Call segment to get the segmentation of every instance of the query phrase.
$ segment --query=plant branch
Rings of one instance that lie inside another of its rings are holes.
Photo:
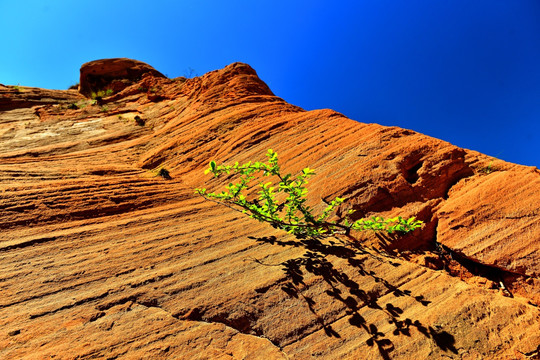
[[[220,194],[206,192],[206,189],[195,189],[197,193],[206,199],[225,206],[233,210],[244,213],[261,222],[265,222],[294,234],[305,236],[330,236],[340,234],[349,235],[351,230],[367,230],[405,233],[421,227],[424,223],[413,218],[405,219],[398,217],[386,220],[380,217],[373,217],[369,219],[361,219],[349,224],[349,217],[345,217],[344,224],[326,221],[328,217],[345,201],[337,197],[329,203],[321,215],[317,216],[313,215],[309,206],[305,205],[307,193],[306,185],[310,176],[316,174],[311,168],[305,168],[295,179],[291,174],[281,175],[278,163],[277,153],[270,149],[267,153],[268,163],[257,162],[252,165],[251,161],[240,166],[237,161],[234,165],[217,165],[215,161],[211,161],[205,173],[212,172],[215,177],[235,171],[241,177],[236,184],[230,183],[225,191]],[[283,202],[276,201],[273,182],[259,182],[259,199],[248,201],[242,191],[247,189],[256,172],[262,172],[264,176],[276,176],[279,180],[278,191],[287,196]]]

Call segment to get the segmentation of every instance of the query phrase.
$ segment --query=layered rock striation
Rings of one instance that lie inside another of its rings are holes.
[[[90,99],[81,80],[81,92],[0,86],[0,227],[2,231],[0,273],[0,357],[8,359],[80,358],[319,359],[528,359],[538,357],[540,346],[540,212],[540,173],[537,169],[504,162],[409,130],[357,122],[331,110],[305,111],[276,97],[250,66],[236,63],[194,79],[170,79],[152,72],[123,82],[120,74],[112,80],[125,84],[99,102]],[[353,239],[302,240],[195,196],[195,187],[217,189],[229,182],[202,174],[210,159],[222,162],[261,160],[269,147],[279,153],[283,172],[295,173],[307,166],[317,171],[309,185],[311,206],[321,211],[325,200],[339,195],[346,200],[341,212],[354,208],[356,217],[414,215],[425,222],[424,228],[401,238],[365,233],[353,234]],[[95,73],[94,83],[104,84],[112,79]],[[109,69],[113,61],[102,60],[101,67]]]

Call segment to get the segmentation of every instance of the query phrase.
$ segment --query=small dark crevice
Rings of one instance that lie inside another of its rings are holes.
[[[106,315],[107,314],[103,311],[100,311],[92,315],[91,316],[88,321],[91,322],[93,322]]]
[[[421,160],[420,162],[413,166],[408,169],[404,169],[403,173],[402,174],[406,181],[410,184],[414,184],[418,181],[419,177],[418,170],[423,166],[423,162]]]
[[[175,318],[181,320],[202,321],[202,318],[203,314],[199,308],[196,307],[191,309],[186,312],[182,311],[174,313],[171,315]]]
[[[255,292],[259,294],[263,294],[267,292],[267,291],[275,286],[275,284],[270,284],[272,285],[269,285],[261,287],[255,289]]]
[[[205,314],[205,310],[196,307],[186,312],[173,314],[173,317],[184,320],[198,321],[202,321],[210,323],[221,323],[238,331],[244,334],[259,336],[263,334],[261,331],[254,328],[253,325],[256,319],[255,314],[245,314],[242,316],[237,317],[233,319],[227,313],[222,313],[210,316]]]
[[[17,330],[13,330],[8,332],[8,336],[15,336],[20,334],[21,332],[21,330],[19,329],[15,329]]]
[[[24,241],[20,243],[9,245],[3,246],[5,247],[0,247],[0,252],[15,249],[25,248],[31,246],[48,242],[53,241],[57,239],[58,238],[53,236],[51,237],[45,237],[37,239],[33,239],[28,241]]]
[[[540,359],[540,345],[536,348],[537,349],[527,353],[525,353],[518,350],[518,352],[519,352],[529,359]]]
[[[136,294],[114,299],[108,302],[100,304],[95,308],[100,311],[105,311],[115,306],[123,304],[130,302],[136,302],[137,298]]]
[[[142,305],[148,307],[156,307],[161,308],[159,305],[158,300],[154,298],[149,298],[151,299],[141,299],[136,301],[137,304]]]
[[[244,334],[259,336],[264,335],[261,331],[253,326],[255,322],[256,318],[253,314],[247,314],[234,318],[232,318],[226,314],[220,314],[204,320],[213,323],[221,323],[226,325]]]

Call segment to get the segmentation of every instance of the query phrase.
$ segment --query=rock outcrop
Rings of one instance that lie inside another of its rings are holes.
[[[154,73],[130,81],[100,105],[73,91],[31,90],[1,87],[0,138],[0,287],[0,359],[140,358],[247,359],[531,359],[540,357],[540,282],[539,278],[540,234],[540,174],[537,169],[504,162],[409,130],[357,122],[331,110],[305,111],[276,97],[250,66],[236,63],[193,79],[169,79]],[[361,232],[345,239],[302,240],[204,200],[193,193],[196,186],[217,190],[228,182],[202,173],[211,159],[221,162],[261,160],[269,147],[279,153],[282,171],[294,173],[307,166],[317,171],[309,184],[311,206],[320,211],[326,199],[338,196],[346,199],[343,210],[356,209],[355,216],[416,216],[425,222],[424,228],[399,239]],[[50,101],[24,96],[42,91]],[[97,76],[92,83],[100,85],[111,80]]]
[[[29,108],[40,105],[53,105],[70,104],[85,98],[75,90],[60,91],[56,90],[49,90],[37,88],[21,86],[6,86],[0,84],[0,111],[4,112],[9,110]]]
[[[111,59],[105,59],[97,60],[86,63],[81,66],[80,73],[79,92],[84,95],[89,96],[94,92],[109,90],[113,92],[118,92],[135,83],[141,80],[144,75],[147,74],[153,77],[166,77],[151,66],[143,62],[125,58],[113,58]]]

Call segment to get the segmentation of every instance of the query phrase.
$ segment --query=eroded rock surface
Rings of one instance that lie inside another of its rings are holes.
[[[0,84],[0,111],[4,112],[16,109],[30,109],[35,106],[42,105],[52,105],[69,104],[80,100],[84,97],[75,90],[49,90],[45,89],[21,86],[5,86]],[[6,121],[5,114],[4,116],[4,125]]]
[[[275,96],[248,65],[237,63],[194,79],[146,76],[98,104],[74,92],[44,90],[51,102],[24,98],[19,89],[1,88],[0,137],[0,289],[0,359],[140,358],[241,359],[528,359],[538,357],[540,346],[539,220],[540,173],[533,168],[510,164],[409,130],[356,122],[330,110],[305,111]],[[311,205],[320,210],[325,200],[339,195],[347,200],[342,212],[354,208],[357,216],[416,215],[427,224],[421,231],[396,239],[361,233],[353,234],[355,239],[301,240],[195,196],[196,186],[217,190],[228,182],[202,174],[210,159],[222,162],[261,160],[269,147],[279,153],[283,171],[294,173],[307,166],[317,171],[309,185]],[[159,176],[165,168],[171,178]]]
[[[484,176],[467,179],[452,189],[451,200],[444,202],[438,211],[439,217],[439,242],[480,262],[502,268],[506,270],[536,278],[540,276],[540,246],[537,245],[540,240],[540,204],[539,200],[540,182],[540,171],[536,168],[516,167],[509,171],[494,171]]]
[[[143,62],[125,58],[113,58],[111,59],[102,59],[89,62],[82,65],[80,71],[80,75],[79,92],[84,95],[89,96],[94,92],[101,91],[108,89],[114,92],[118,92],[124,89],[130,85],[140,80],[146,74],[155,77],[166,77],[151,66]]]

